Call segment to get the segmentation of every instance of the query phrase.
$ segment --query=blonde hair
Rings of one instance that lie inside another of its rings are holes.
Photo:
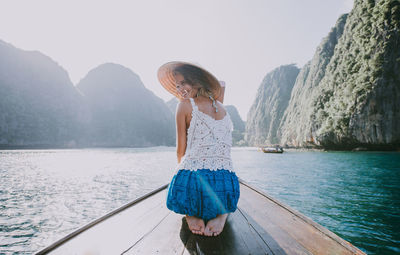
[[[196,97],[197,96],[204,96],[210,98],[211,101],[212,99],[212,105],[215,109],[215,112],[218,112],[218,109],[216,104],[216,100],[215,100],[212,92],[203,87],[200,87],[198,90]]]
[[[207,89],[203,87],[201,87],[198,89],[197,96],[199,96],[210,97],[211,97],[213,101],[214,98],[213,93]]]

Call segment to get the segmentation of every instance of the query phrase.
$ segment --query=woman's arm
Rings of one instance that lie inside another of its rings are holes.
[[[223,104],[224,99],[225,87],[225,82],[223,81],[219,81],[221,86],[220,94],[217,99],[219,101]]]
[[[186,116],[186,110],[185,103],[184,102],[180,102],[177,107],[176,114],[176,140],[177,150],[176,148],[177,155],[177,159],[178,163],[180,163],[182,158],[184,155],[186,150],[187,142],[187,137]]]

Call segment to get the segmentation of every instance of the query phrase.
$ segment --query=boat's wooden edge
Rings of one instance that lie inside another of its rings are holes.
[[[356,247],[351,244],[338,236],[324,227],[315,222],[306,216],[268,195],[262,191],[257,188],[252,186],[246,182],[239,178],[240,183],[250,189],[257,193],[266,198],[280,207],[286,210],[297,217],[313,227],[348,250],[355,254],[366,254],[360,250]],[[46,254],[54,250],[66,242],[88,229],[100,223],[118,213],[160,192],[164,190],[168,187],[168,183],[159,188],[122,206],[91,222],[81,227],[59,240],[48,246],[36,253],[37,255]]]
[[[46,254],[51,251],[55,249],[64,243],[73,238],[79,234],[92,227],[101,222],[126,209],[132,206],[133,206],[141,201],[150,197],[163,190],[167,188],[169,184],[166,184],[149,193],[130,202],[112,211],[97,219],[96,219],[72,232],[59,240],[48,246],[36,253],[36,255],[39,255]]]
[[[254,186],[252,186],[243,180],[239,178],[239,182],[243,185],[254,191],[258,193],[289,212],[315,228],[323,234],[330,238],[345,248],[351,251],[352,253],[357,254],[365,254],[365,253],[353,245],[337,235],[326,228],[317,223],[308,217],[279,201],[268,195]]]

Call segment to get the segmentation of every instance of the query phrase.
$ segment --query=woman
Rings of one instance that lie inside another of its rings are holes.
[[[159,68],[158,75],[160,82],[166,89],[180,100],[176,112],[177,148],[177,159],[178,163],[177,172],[170,183],[167,198],[167,207],[176,213],[185,214],[189,228],[195,234],[210,236],[218,236],[224,228],[228,213],[235,212],[240,193],[238,179],[233,170],[230,152],[232,144],[232,123],[228,114],[222,104],[224,95],[224,83],[222,88],[217,79],[207,71],[195,65],[182,62],[170,62]]]

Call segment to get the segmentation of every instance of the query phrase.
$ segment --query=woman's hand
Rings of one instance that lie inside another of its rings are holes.
[[[220,94],[217,98],[217,100],[221,102],[223,104],[224,99],[225,87],[226,85],[224,81],[220,80],[219,82],[221,87]]]

